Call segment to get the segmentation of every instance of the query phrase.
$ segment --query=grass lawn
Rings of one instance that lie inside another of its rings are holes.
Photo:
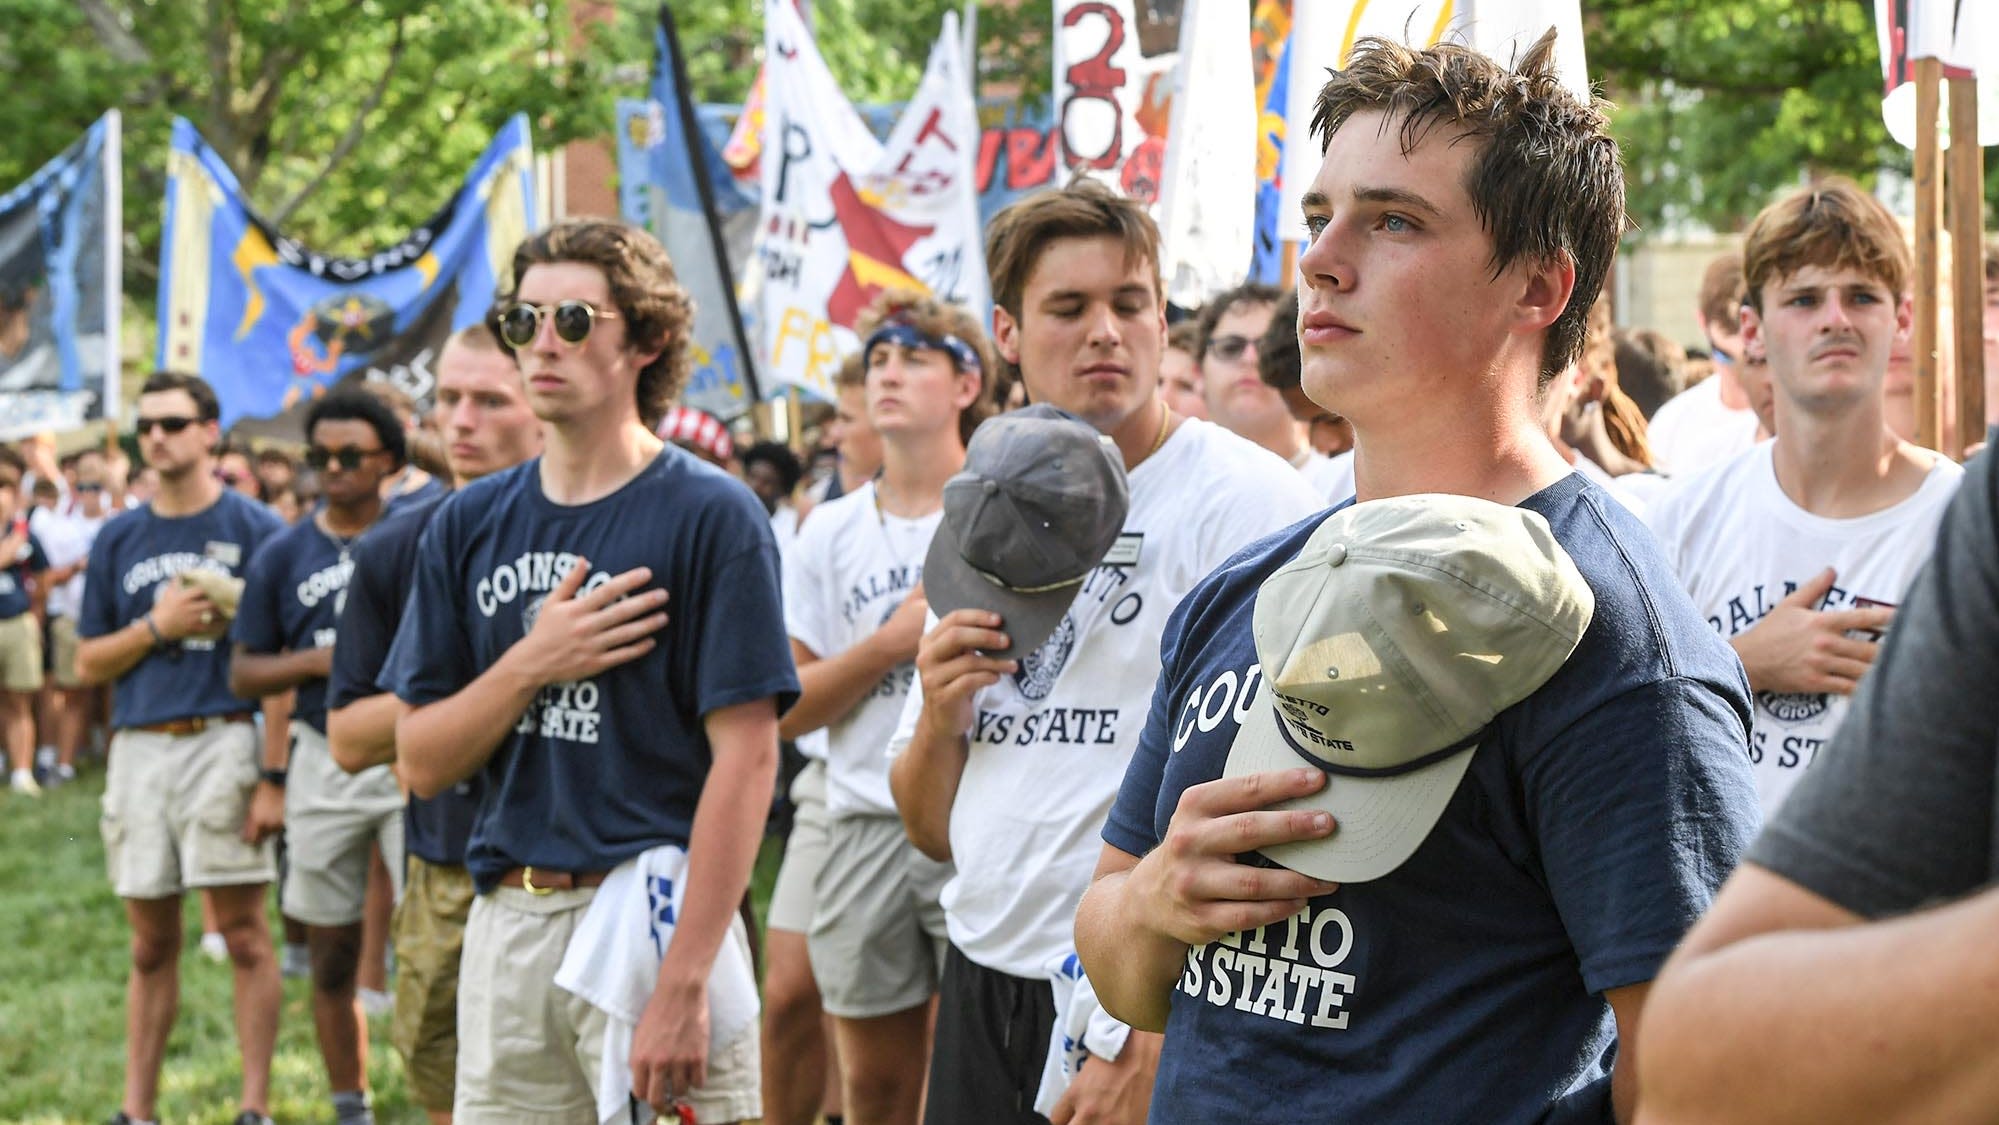
[[[0,1123],[98,1125],[117,1109],[123,1088],[124,997],[129,930],[106,878],[98,822],[103,776],[100,768],[36,801],[0,792]],[[199,955],[199,906],[190,898],[184,911],[187,935],[181,969],[181,1007],[164,1064],[159,1112],[163,1125],[227,1125],[238,1111],[239,1073],[231,1014],[230,970]],[[310,1020],[307,982],[287,979],[273,1077],[272,1115],[282,1125],[332,1122],[332,1111]],[[371,1020],[370,1082],[378,1121],[385,1125],[426,1120],[404,1087],[401,1061],[389,1045],[387,1016]],[[758,865],[755,891],[761,918],[776,867],[777,848],[768,841]],[[272,929],[280,932],[273,894]]]

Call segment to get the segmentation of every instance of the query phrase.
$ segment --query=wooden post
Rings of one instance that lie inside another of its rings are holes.
[[[1951,142],[1948,153],[1947,187],[1949,198],[1948,216],[1953,248],[1953,326],[1956,378],[1956,448],[1948,451],[1961,459],[1965,447],[1985,440],[1985,383],[1983,333],[1984,280],[1983,271],[1983,158],[1978,142],[1977,78],[1953,76],[1949,81]]]
[[[1938,235],[1942,200],[1938,135],[1942,63],[1932,56],[1914,61],[1917,105],[1917,142],[1915,160],[1915,210],[1914,377],[1913,400],[1916,417],[1916,443],[1926,448],[1939,449],[1939,419],[1937,385],[1938,350],[1940,331],[1938,305]]]
[[[794,384],[788,388],[786,399],[787,409],[787,428],[786,441],[795,453],[803,454],[803,419],[802,402],[799,388]]]

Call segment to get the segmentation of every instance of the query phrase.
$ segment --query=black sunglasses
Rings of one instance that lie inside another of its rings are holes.
[[[197,418],[186,416],[160,416],[151,418],[139,417],[135,424],[136,433],[141,436],[148,435],[155,427],[169,435],[179,434],[197,422]]]
[[[1254,339],[1238,334],[1230,334],[1211,338],[1207,352],[1225,362],[1233,362],[1239,359],[1249,347],[1255,344]]]
[[[337,450],[330,450],[320,447],[311,447],[305,455],[306,462],[314,471],[324,472],[330,465],[347,472],[358,470],[368,457],[385,451],[380,449],[364,450],[348,447]]]
[[[618,319],[616,312],[598,310],[588,302],[580,300],[567,300],[551,305],[538,305],[522,302],[505,307],[497,315],[498,333],[508,345],[516,349],[529,347],[538,334],[544,316],[552,316],[556,337],[567,343],[580,345],[589,335],[597,318]]]
[[[75,485],[75,489],[80,492],[93,492],[102,491],[104,487],[101,483],[87,482],[80,482]]]

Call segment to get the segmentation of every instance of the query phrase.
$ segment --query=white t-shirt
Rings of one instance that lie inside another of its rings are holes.
[[[1836,571],[1835,585],[1819,608],[1837,610],[1856,608],[1855,598],[1897,605],[1932,551],[1940,521],[1963,476],[1962,467],[1940,455],[1918,490],[1905,500],[1868,516],[1828,519],[1799,508],[1780,488],[1773,469],[1773,442],[1763,442],[1721,466],[1681,484],[1652,507],[1649,523],[1693,601],[1719,635],[1731,638],[1751,628],[1781,600],[1829,566]],[[1766,818],[1773,814],[1845,716],[1849,699],[1840,695],[1757,692],[1755,699],[1750,753]]]
[[[1354,453],[1350,450],[1329,457],[1313,450],[1298,468],[1310,487],[1328,504],[1339,503],[1355,495]]]
[[[820,505],[784,555],[784,594],[786,627],[790,636],[823,659],[845,652],[884,625],[919,582],[930,541],[942,517],[941,509],[922,518],[906,519],[880,511],[873,481],[858,490]],[[894,667],[852,711],[827,726],[827,807],[830,815],[897,815],[889,788],[887,748],[915,677],[913,661]]]
[[[1723,404],[1721,397],[1721,375],[1717,373],[1690,387],[1662,405],[1648,422],[1647,435],[1658,469],[1676,476],[1688,477],[1728,460],[1755,444],[1758,425],[1753,409],[1733,410]]]
[[[978,965],[1019,977],[1045,979],[1051,965],[1074,949],[1073,918],[1102,849],[1099,835],[1142,729],[1160,668],[1159,650],[1166,619],[1195,583],[1244,546],[1326,507],[1288,462],[1218,425],[1191,419],[1129,475],[1130,503],[1123,534],[1108,560],[1089,575],[1055,634],[1011,676],[977,694],[969,755],[950,817],[949,836],[956,872],[942,894],[950,940]],[[912,690],[889,751],[897,754],[913,737],[922,702],[920,681]]]
[[[70,511],[37,509],[30,519],[31,530],[41,543],[51,568],[64,567],[87,555],[110,513],[93,518],[86,516],[79,510]],[[80,572],[65,583],[50,590],[46,611],[52,617],[75,619],[80,610],[87,573]]]

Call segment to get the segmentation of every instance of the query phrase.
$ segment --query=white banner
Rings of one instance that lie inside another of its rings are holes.
[[[1470,46],[1508,66],[1551,27],[1557,29],[1556,66],[1565,84],[1581,98],[1590,96],[1578,0],[1303,0],[1293,6],[1292,53],[1279,227],[1292,242],[1299,238],[1300,200],[1320,168],[1323,140],[1310,134],[1314,106],[1330,70],[1344,67],[1356,41],[1370,35],[1426,48],[1446,40]]]
[[[762,280],[758,298],[766,359],[765,394],[792,384],[830,400],[838,365],[859,344],[852,325],[884,288],[907,286],[965,306],[981,316],[987,300],[974,168],[980,134],[954,13],[948,14],[919,91],[885,145],[876,141],[838,86],[790,0],[766,0],[765,129],[760,165],[763,201],[757,252]]]
[[[1162,234],[1162,269],[1169,301],[1184,308],[1197,308],[1218,292],[1243,283],[1250,265],[1257,184],[1257,112],[1249,24],[1239,0],[1189,0],[1182,14],[1179,67],[1158,216]]]
[[[1128,196],[1153,206],[1159,198],[1180,35],[1180,4],[1158,0],[1054,0],[1053,102],[1064,167],[1099,179]]]
[[[1876,30],[1884,77],[1883,119],[1892,137],[1905,148],[1917,147],[1916,96],[1913,63],[1921,58],[1937,58],[1945,65],[1947,75],[1971,74],[1979,79],[1979,144],[1988,147],[1999,144],[1999,15],[1992,0],[1875,0]],[[1940,100],[1940,119],[1947,123],[1949,92],[1946,82]]]

